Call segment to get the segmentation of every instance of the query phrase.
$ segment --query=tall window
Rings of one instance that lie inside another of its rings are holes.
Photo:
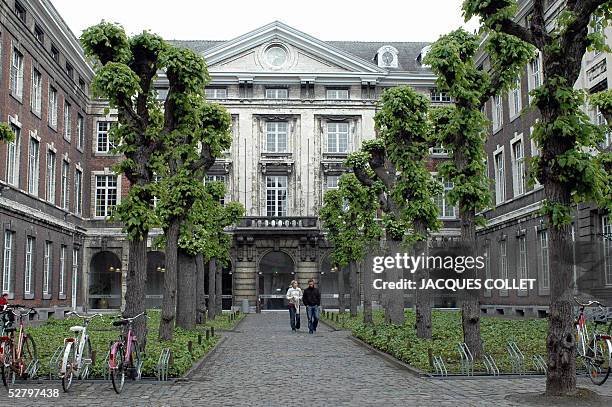
[[[75,197],[74,207],[75,213],[80,215],[82,212],[82,171],[76,168],[75,173],[75,187],[74,191]]]
[[[326,178],[326,190],[337,189],[338,189],[339,185],[338,184],[340,176],[341,175],[327,175]]]
[[[26,12],[25,8],[21,5],[19,1],[15,1],[14,6],[14,14],[24,23],[26,23]]]
[[[494,131],[498,129],[502,126],[503,122],[503,113],[502,98],[499,94],[493,98],[492,111],[492,115],[493,129]]]
[[[213,174],[211,175],[207,174],[205,178],[205,183],[216,182],[222,183],[225,187],[226,185],[226,176],[224,175],[217,175]],[[225,203],[225,197],[220,197],[219,202],[222,205],[226,204]],[[155,200],[154,203],[155,205]]]
[[[7,170],[6,177],[7,182],[12,185],[17,186],[19,185],[19,173],[20,145],[20,141],[21,129],[15,125],[11,124],[11,128],[15,136],[12,142],[8,143],[7,148],[7,162],[6,166]]]
[[[36,39],[39,43],[44,44],[44,32],[41,27],[36,24],[34,30],[34,34]]]
[[[99,121],[101,122],[97,122],[97,147],[96,152],[108,152],[114,147],[110,140],[109,131],[112,123],[108,122]]]
[[[445,218],[456,218],[456,207],[452,205],[448,201],[447,196],[448,192],[453,189],[453,182],[444,180],[444,178],[440,178],[439,181],[443,184],[444,190],[441,194],[437,195],[434,199],[439,209],[440,217]]]
[[[14,232],[6,230],[4,234],[3,268],[2,292],[7,293],[12,292],[13,260],[13,240]]]
[[[288,151],[287,150],[288,126],[287,122],[266,122],[266,152],[280,153]]]
[[[512,156],[513,184],[514,196],[518,196],[523,194],[525,190],[525,170],[524,153],[522,140],[519,140],[512,144]]]
[[[77,114],[77,134],[78,132],[77,147],[79,148],[83,148],[85,143],[85,127],[84,118],[81,114]]]
[[[79,248],[73,248],[72,267],[72,286],[71,295],[73,307],[76,306],[76,301],[78,289],[78,279],[79,257]]]
[[[32,71],[31,100],[30,99],[31,104],[31,108],[34,113],[40,116],[42,107],[42,75],[38,70],[34,69]]]
[[[520,77],[515,80],[513,88],[509,91],[509,107],[510,111],[509,113],[511,118],[512,118],[520,114],[522,106],[521,99],[521,82]]]
[[[349,90],[347,89],[327,89],[326,92],[326,99],[333,100],[348,100],[349,98]]]
[[[530,76],[529,85],[529,89],[532,90],[542,85],[542,66],[541,53],[537,52],[536,56],[529,64],[529,72]]]
[[[117,203],[117,179],[116,175],[95,175],[96,185],[95,215],[96,217],[105,217],[110,216],[112,209]]]
[[[206,88],[205,91],[205,95],[207,99],[223,99],[227,98],[227,89],[225,88]]]
[[[24,294],[33,294],[32,278],[33,268],[34,254],[35,240],[33,236],[28,236],[26,240],[25,260],[24,281]]]
[[[272,217],[287,216],[287,176],[266,176],[266,212],[268,217]]]
[[[48,150],[46,158],[47,167],[46,178],[46,198],[48,202],[55,203],[56,189],[56,155],[54,151]]]
[[[287,99],[288,97],[288,89],[286,88],[266,88],[265,93],[265,97],[268,99]]]
[[[59,272],[59,295],[64,297],[65,293],[65,269],[66,251],[66,247],[65,245],[61,245],[60,251]]]
[[[51,290],[52,272],[52,242],[46,240],[44,250],[44,258],[43,281],[43,294],[49,295]]]
[[[57,126],[58,104],[58,97],[57,90],[51,86],[49,87],[48,110],[48,122],[51,127],[56,128]]]
[[[340,123],[329,122],[327,125],[327,153],[346,153],[348,149],[349,128],[348,123]]]
[[[494,156],[495,172],[495,185],[496,203],[501,203],[505,201],[505,183],[504,160],[504,156],[503,151]]]
[[[15,48],[13,50],[10,77],[11,94],[21,99],[23,95],[23,84],[24,62],[24,56]]]
[[[68,102],[64,102],[64,137],[68,140],[72,139],[71,138],[72,128],[71,116],[71,112],[70,110],[71,106]]]
[[[519,279],[528,279],[527,251],[526,246],[526,238],[524,235],[519,237],[518,241],[519,251],[519,256],[517,268],[517,275]]]
[[[40,161],[40,143],[35,137],[30,137],[29,149],[28,170],[28,192],[33,195],[38,196],[39,185]]]
[[[543,289],[549,289],[549,263],[548,240],[548,234],[546,230],[539,232],[540,254],[540,287]]]
[[[62,171],[61,175],[62,179],[61,184],[61,207],[67,210],[69,207],[69,171],[70,169],[69,162],[65,160],[62,160]]]
[[[596,125],[601,126],[606,126],[607,122],[604,116],[599,108],[595,108],[593,112],[593,121]],[[600,145],[602,149],[605,149],[612,145],[612,132],[607,131],[604,138]]]
[[[507,248],[507,241],[502,239],[499,243],[500,266],[499,279],[508,279],[508,271]],[[500,295],[507,295],[507,290],[500,290]]]
[[[612,285],[612,224],[610,216],[602,216],[603,247],[604,262],[605,284],[608,285]]]

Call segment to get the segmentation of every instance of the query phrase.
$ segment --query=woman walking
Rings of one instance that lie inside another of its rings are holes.
[[[302,298],[302,290],[298,286],[298,282],[295,280],[293,280],[287,292],[286,297],[289,301],[289,305],[290,323],[293,333],[300,327],[299,317],[299,313],[300,301]]]

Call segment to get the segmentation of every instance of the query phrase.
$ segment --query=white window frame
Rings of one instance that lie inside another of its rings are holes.
[[[521,80],[520,75],[514,82],[514,86],[510,89],[508,93],[509,115],[511,121],[520,115],[522,107],[521,92]]]
[[[492,120],[493,132],[495,132],[501,128],[503,124],[503,101],[501,95],[497,95],[492,98]]]
[[[59,293],[59,296],[65,296],[65,276],[66,256],[66,252],[67,246],[65,245],[61,245],[60,249],[59,274],[59,285],[58,289]]]
[[[288,210],[288,177],[283,175],[281,176],[266,176],[266,182],[265,186],[266,196],[266,217],[282,217],[287,216]],[[272,199],[268,199],[272,193]],[[273,202],[273,206],[269,205]]]
[[[541,52],[538,49],[536,56],[528,64],[528,90],[530,91],[539,87],[543,84],[542,56]],[[529,101],[531,104],[532,97],[533,96],[529,95]]]
[[[47,150],[46,161],[46,200],[51,203],[55,204],[56,194],[56,162],[57,164],[56,156],[56,152],[50,149]]]
[[[593,123],[599,126],[606,126],[607,122],[605,118],[600,109],[595,105],[592,111],[592,119]],[[612,131],[606,132],[604,140],[600,144],[601,149],[606,149],[612,145]]]
[[[23,89],[24,83],[23,79],[24,73],[24,56],[17,48],[13,47],[11,62],[10,73],[10,90],[12,95],[21,100],[23,96]]]
[[[119,204],[119,192],[120,188],[119,181],[119,177],[115,174],[94,174],[94,188],[95,192],[94,199],[94,218],[105,218],[111,215],[112,209]],[[114,180],[114,185],[109,185],[109,181]],[[103,185],[98,183],[98,181],[103,179]],[[114,205],[109,203],[114,199]],[[101,191],[102,195],[98,192]],[[114,190],[114,196],[112,195]]]
[[[441,219],[456,219],[458,214],[458,208],[449,204],[446,196],[449,191],[453,189],[454,185],[451,181],[447,181],[442,177],[436,177],[438,181],[442,184],[443,190],[440,194],[436,195],[433,199],[440,211],[438,218]],[[451,215],[449,209],[452,209],[452,213]],[[447,211],[449,211],[449,215],[447,215]],[[435,176],[437,174],[431,174]]]
[[[57,89],[50,85],[49,84],[48,93],[48,123],[51,128],[57,129],[58,104],[58,93]]]
[[[505,158],[504,149],[505,148],[501,147],[493,152],[494,169],[495,189],[495,200],[496,204],[500,204],[506,201],[506,196],[505,163]],[[500,156],[501,161],[497,160]],[[501,168],[499,165],[501,162]]]
[[[32,282],[33,272],[34,253],[35,247],[35,238],[32,236],[27,236],[26,241],[25,255],[24,278],[24,295],[33,295],[33,280]]]
[[[64,124],[63,122],[64,128],[64,138],[69,141],[71,140],[72,129],[71,110],[71,104],[66,101],[64,101]]]
[[[549,244],[548,230],[543,230],[538,233],[538,237],[540,253],[540,290],[550,290],[550,285]]]
[[[12,293],[13,291],[12,283],[14,259],[13,258],[13,250],[14,232],[9,230],[5,230],[4,237],[3,264],[3,272],[2,289],[2,293]]]
[[[450,103],[453,101],[452,100],[450,96],[447,92],[436,90],[438,89],[432,89],[430,92],[430,100],[435,103]]]
[[[227,88],[223,87],[213,87],[209,88],[205,88],[205,95],[206,99],[226,99],[227,97]]]
[[[266,121],[266,127],[265,152],[272,153],[284,153],[288,152],[289,124],[287,121]],[[284,131],[281,129],[284,125]]]
[[[349,122],[335,122],[329,121],[326,126],[326,153],[335,154],[347,154],[349,150],[350,130]]]
[[[28,165],[28,193],[37,197],[39,193],[40,165],[40,140],[31,133],[29,142]]]
[[[31,96],[31,108],[34,113],[39,116],[42,114],[42,75],[36,68],[32,68]]]
[[[78,135],[77,142],[77,147],[81,149],[85,148],[84,147],[85,141],[85,121],[83,116],[79,113],[77,113],[77,131]]]
[[[510,141],[511,149],[512,172],[513,188],[514,198],[524,194],[526,189],[526,178],[525,155],[524,143],[522,134],[516,136]],[[517,147],[521,147],[519,151],[517,151]]]
[[[286,88],[266,88],[265,91],[265,98],[268,99],[288,99],[289,95],[288,89]]]
[[[76,305],[77,300],[78,290],[78,272],[79,262],[78,264],[79,258],[79,248],[73,247],[72,254],[72,283],[71,298],[72,308],[75,309],[77,304]]]
[[[6,175],[6,182],[18,188],[19,184],[20,154],[21,140],[21,127],[13,123],[9,124],[15,136],[13,141],[7,144],[7,152]]]
[[[334,174],[332,175],[326,175],[325,178],[325,189],[328,190],[335,190],[339,189],[339,180],[341,176],[342,175],[338,175]]]
[[[44,257],[43,280],[43,295],[49,295],[51,290],[50,290],[52,278],[52,242],[48,241],[45,241],[44,252]]]
[[[602,225],[602,233],[603,237],[602,241],[603,245],[604,269],[604,282],[606,286],[612,286],[612,223],[610,215],[606,215],[601,217]]]
[[[62,160],[61,184],[61,207],[66,210],[70,209],[69,208],[69,185],[70,163],[65,159]]]
[[[229,193],[228,182],[228,176],[223,174],[206,174],[205,179],[205,184],[211,182],[218,182],[223,183],[226,189],[226,196]],[[221,197],[220,201],[219,201],[221,205],[225,205],[225,200],[225,196]],[[155,198],[154,199],[154,206],[156,205]]]
[[[74,210],[75,214],[80,215],[82,214],[82,202],[83,180],[83,172],[80,168],[75,168],[74,185],[74,196],[75,194],[74,203]]]
[[[507,241],[508,240],[504,239],[499,241],[500,268],[499,273],[499,279],[508,279],[508,269],[507,246]],[[509,291],[505,289],[499,289],[500,296],[507,296]]]
[[[350,98],[350,94],[349,89],[343,88],[327,88],[326,91],[326,99],[329,100],[349,100]]]
[[[523,235],[518,237],[518,244],[519,254],[517,266],[517,279],[528,279],[528,261],[527,252],[526,237],[527,236]],[[521,289],[518,291],[526,292],[526,289]]]
[[[110,153],[114,146],[110,139],[110,133],[112,122],[108,121],[98,121],[96,125],[96,153]]]

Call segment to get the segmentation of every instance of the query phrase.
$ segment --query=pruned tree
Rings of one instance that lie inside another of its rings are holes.
[[[10,143],[14,141],[15,139],[15,134],[7,123],[2,122],[1,124],[0,122],[0,143]]]
[[[107,99],[111,108],[117,108],[119,126],[114,127],[111,133],[115,146],[114,151],[123,155],[123,159],[114,168],[117,173],[126,177],[130,184],[129,193],[113,211],[113,218],[122,222],[129,244],[129,261],[126,276],[125,316],[133,316],[145,311],[145,296],[147,261],[147,240],[150,229],[157,223],[152,207],[153,192],[152,187],[156,158],[164,149],[163,137],[174,130],[174,121],[166,119],[173,116],[173,109],[169,104],[170,96],[164,107],[157,102],[153,84],[157,71],[164,68],[163,54],[169,47],[160,36],[146,32],[128,38],[123,28],[119,25],[102,21],[101,23],[84,30],[81,40],[85,53],[95,61],[95,75],[91,85],[94,95]],[[138,338],[145,338],[146,318],[139,318],[133,325]]]
[[[332,245],[331,259],[334,266],[338,268],[339,278],[343,278],[341,269],[346,266],[352,267],[351,273],[357,270],[355,263],[364,258],[369,246],[380,239],[381,229],[376,220],[376,211],[378,207],[377,193],[359,182],[353,173],[348,173],[341,176],[338,183],[338,190],[328,190],[324,196],[324,204],[321,208],[319,213],[323,226],[327,233],[326,237]],[[353,276],[350,280],[351,304],[350,308],[351,316],[356,316],[358,303],[358,292],[359,280]],[[364,322],[372,324],[371,299],[367,297],[364,301]],[[364,280],[364,285],[370,283]]]
[[[534,127],[533,137],[542,154],[533,160],[533,175],[544,187],[545,200],[542,211],[547,220],[551,276],[549,323],[547,342],[548,361],[547,366],[546,395],[573,395],[576,390],[576,349],[573,314],[573,255],[571,233],[571,206],[577,202],[596,202],[603,206],[610,205],[606,200],[606,186],[601,183],[607,179],[605,169],[589,150],[595,148],[601,138],[601,129],[591,123],[587,115],[581,110],[584,100],[584,92],[573,88],[582,67],[581,61],[587,48],[605,49],[605,41],[600,31],[589,32],[589,24],[601,24],[602,28],[609,24],[612,5],[611,0],[568,0],[554,22],[549,27],[545,18],[545,5],[543,0],[534,0],[532,9],[526,24],[517,23],[514,19],[517,9],[516,0],[464,0],[463,7],[465,18],[480,17],[485,32],[491,35],[502,33],[512,36],[532,45],[541,51],[544,83],[532,92],[532,104],[540,111],[541,119]],[[505,44],[499,43],[491,49],[499,51]]]
[[[474,62],[479,49],[480,37],[459,29],[439,38],[431,47],[424,60],[438,77],[436,82],[437,88],[452,97],[453,105],[431,109],[431,115],[435,138],[449,151],[450,159],[438,166],[439,174],[453,183],[453,188],[447,195],[448,202],[459,207],[462,248],[463,255],[476,256],[476,225],[484,223],[484,219],[475,215],[490,206],[491,197],[489,182],[486,171],[486,156],[484,145],[488,132],[488,121],[482,110],[488,99],[510,88],[525,65],[534,55],[533,47],[511,36],[497,33],[488,36],[484,49],[490,49],[490,70],[479,69]],[[475,290],[463,290],[461,303],[464,340],[475,357],[480,358],[481,351],[479,292]],[[464,278],[476,278],[476,268],[464,272]]]
[[[361,151],[350,155],[346,161],[346,165],[351,168],[359,181],[368,188],[382,184],[383,188],[377,187],[379,204],[383,212],[383,222],[386,239],[393,249],[398,251],[402,242],[412,245],[415,252],[420,254],[427,249],[427,241],[429,233],[439,229],[438,209],[432,198],[440,192],[440,184],[432,178],[426,164],[426,158],[432,145],[428,114],[429,103],[426,97],[407,87],[395,87],[384,92],[380,102],[380,110],[374,115],[378,138],[364,142]],[[418,337],[431,338],[431,297],[427,290],[417,290],[415,303],[417,315],[416,329]],[[404,305],[403,290],[391,290],[387,298],[386,319],[395,324],[404,324]],[[388,281],[399,281],[402,277],[400,269],[395,267],[386,271]],[[415,278],[418,282],[429,275],[424,267],[415,273]]]

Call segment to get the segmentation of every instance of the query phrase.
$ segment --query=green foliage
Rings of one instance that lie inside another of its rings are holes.
[[[612,117],[612,89],[606,89],[608,90],[601,91],[591,95],[590,98],[590,103],[601,111],[604,116],[608,117]],[[612,125],[608,122],[608,126]]]
[[[97,70],[97,71],[91,86],[94,95],[108,99],[111,107],[117,107],[129,100],[142,90],[140,86],[140,80],[136,73],[125,64],[116,62],[109,62]]]
[[[84,30],[80,38],[81,43],[87,56],[96,59],[103,65],[108,62],[113,61],[126,64],[130,61],[132,57],[127,36],[122,26],[102,20],[99,24],[92,26]]]
[[[5,143],[9,143],[14,141],[15,137],[15,135],[9,124],[2,122],[0,122],[0,142]]]
[[[324,321],[340,328],[350,329],[354,336],[412,366],[428,372],[433,371],[429,364],[428,352],[430,348],[434,355],[442,357],[450,374],[460,372],[460,359],[456,345],[464,341],[460,312],[432,311],[432,340],[418,338],[414,329],[415,313],[411,310],[405,312],[406,320],[402,326],[385,323],[383,312],[373,311],[374,326],[364,324],[361,314],[354,318],[347,314],[340,316],[339,324],[329,318]],[[493,356],[501,372],[512,373],[512,366],[506,348],[507,340],[515,341],[528,360],[534,355],[546,355],[545,343],[547,324],[546,319],[520,320],[512,320],[481,316],[481,334],[485,351]],[[485,367],[477,362],[476,369],[485,372]]]
[[[131,241],[141,239],[147,231],[158,225],[158,220],[150,206],[152,196],[151,191],[151,184],[143,186],[137,185],[132,185],[126,197],[123,197],[119,205],[112,210],[111,220],[118,221],[122,223],[123,230]]]

